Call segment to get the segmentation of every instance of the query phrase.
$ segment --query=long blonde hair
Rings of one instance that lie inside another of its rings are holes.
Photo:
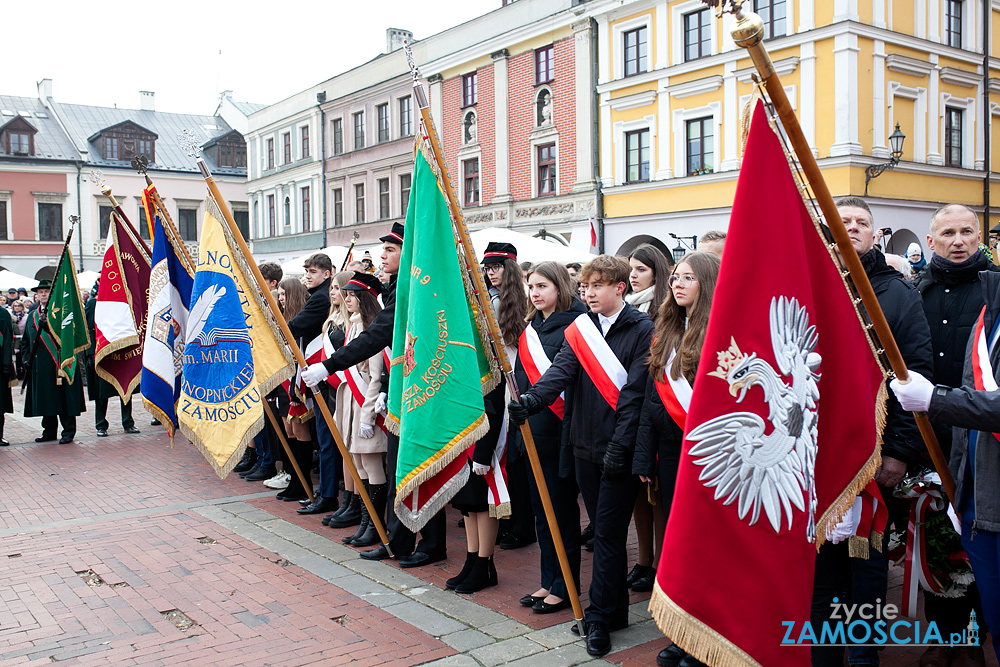
[[[655,322],[654,337],[649,356],[649,371],[653,378],[660,379],[672,352],[676,349],[677,353],[671,365],[670,376],[676,380],[683,376],[693,384],[703,345],[721,260],[715,255],[707,252],[693,252],[684,256],[675,266],[686,263],[690,266],[698,283],[698,293],[694,304],[688,309],[677,304],[670,289],[661,305]]]
[[[330,327],[332,326],[339,329],[346,335],[349,323],[350,315],[347,310],[346,305],[341,294],[339,306],[334,306],[331,302],[330,313],[323,326],[323,333],[327,334]],[[349,271],[343,271],[335,275],[331,281],[331,285],[335,285],[335,289],[339,292],[353,276],[353,272]]]

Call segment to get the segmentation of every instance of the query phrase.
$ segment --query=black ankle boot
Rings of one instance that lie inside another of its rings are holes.
[[[247,471],[254,467],[257,461],[257,454],[255,448],[247,447],[242,457],[232,471],[236,473],[239,473]]]
[[[349,545],[353,545],[355,541],[364,535],[368,528],[370,521],[370,517],[367,507],[359,495],[359,500],[361,516],[360,522],[358,528],[354,534],[348,537],[342,538],[342,542]],[[362,480],[362,483],[371,498],[368,480]]]
[[[329,522],[329,526],[336,529],[356,526],[360,523],[361,517],[361,504],[360,496],[355,493],[351,493],[347,506],[344,512]]]
[[[446,587],[449,589],[454,589],[460,584],[469,576],[478,557],[478,552],[467,552],[466,560],[460,572],[455,576],[446,580]]]
[[[290,464],[286,469],[290,474],[290,483],[287,487],[276,495],[277,499],[290,502],[291,501],[300,500],[308,497],[300,479]],[[290,451],[295,456],[300,444],[298,440],[289,438],[288,441]]]
[[[487,587],[497,585],[498,582],[492,556],[488,557],[477,557],[475,562],[471,571],[464,581],[456,586],[455,591],[464,594],[477,592]]]
[[[331,514],[324,518],[323,525],[330,525],[330,522],[338,518],[348,510],[351,501],[352,493],[345,490],[346,489],[340,488],[340,503],[338,509]]]
[[[381,484],[369,484],[370,496],[375,513],[375,515],[380,521],[384,520],[387,496],[387,483]],[[368,524],[365,532],[358,538],[357,537],[351,544],[356,547],[367,547],[380,543],[381,539],[374,521],[370,516]]]

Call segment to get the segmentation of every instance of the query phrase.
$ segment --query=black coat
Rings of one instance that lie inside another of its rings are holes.
[[[549,369],[530,391],[545,405],[550,405],[564,389],[573,386],[571,436],[575,457],[596,464],[602,464],[607,444],[614,441],[632,451],[635,445],[640,413],[645,394],[645,384],[648,371],[646,362],[654,326],[647,315],[626,303],[619,316],[606,335],[605,340],[627,371],[627,380],[620,392],[616,409],[612,410],[583,369],[569,343],[564,343]],[[595,326],[600,327],[597,314],[588,313]]]
[[[22,351],[23,363],[31,366],[28,370],[24,414],[25,417],[49,416],[76,416],[85,411],[82,372],[78,367],[72,384],[63,379],[62,383],[57,383],[58,367],[55,356],[59,352],[50,337],[47,345],[43,337],[35,347],[35,340],[40,338],[40,329],[47,331],[44,310],[37,308],[31,312],[22,342]]]
[[[667,458],[676,463],[680,460],[683,432],[666,410],[652,376],[647,375],[644,404],[641,411],[632,468],[633,474],[652,478],[657,475],[657,458]],[[665,480],[660,479],[660,485],[664,484]]]
[[[383,295],[384,307],[375,318],[370,325],[348,344],[337,350],[323,362],[330,374],[339,371],[371,358],[392,344],[395,306],[395,292],[397,279],[394,274],[385,288]]]
[[[322,333],[322,327],[330,313],[330,286],[332,278],[328,278],[319,286],[309,289],[310,296],[301,311],[292,318],[288,323],[290,331],[299,341],[300,347],[303,347]]]
[[[12,318],[6,308],[0,307],[0,412],[7,413],[13,413],[13,404],[10,383],[16,380],[13,363],[14,341],[14,327]]]
[[[919,294],[916,289],[905,281],[901,274],[887,265],[883,254],[875,247],[861,258],[862,262],[904,361],[908,368],[930,379],[933,372],[931,336]],[[892,392],[888,390],[886,427],[883,432],[882,454],[909,464],[916,463],[926,450],[912,414],[904,410]]]

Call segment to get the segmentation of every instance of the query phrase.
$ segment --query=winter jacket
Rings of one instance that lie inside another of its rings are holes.
[[[1000,391],[976,391],[973,373],[972,354],[974,340],[970,337],[966,351],[962,386],[943,393],[935,390],[928,411],[929,417],[933,420],[953,425],[952,449],[949,466],[956,482],[956,492],[963,521],[972,519],[975,528],[992,532],[1000,532],[1000,444],[994,434],[1000,431]],[[989,333],[1000,314],[1000,273],[985,270],[980,275],[983,300],[987,305],[983,328]],[[975,448],[974,478],[970,478],[969,443],[969,429],[979,430]],[[995,378],[1000,379],[1000,346],[996,346],[989,354]]]
[[[336,372],[370,358],[392,344],[395,306],[395,294],[397,278],[394,274],[385,288],[383,295],[384,308],[379,313],[368,328],[364,331],[348,345],[344,345],[323,362],[330,374]]]
[[[919,294],[913,286],[905,282],[901,274],[886,264],[884,256],[876,247],[863,256],[861,260],[904,361],[909,369],[917,372],[929,378],[933,372],[931,336]],[[888,391],[886,424],[883,434],[882,455],[897,459],[909,465],[917,462],[925,451],[924,443],[911,413],[904,411],[892,391]]]
[[[380,380],[384,363],[380,351],[370,358],[356,364],[355,369],[360,377],[369,384],[365,393],[363,405],[359,406],[347,382],[342,383],[337,390],[337,422],[349,451],[353,454],[366,454],[387,452],[386,434],[376,424],[377,415],[374,406],[379,393],[387,388],[383,387]],[[346,340],[347,345],[365,330],[360,315],[356,314],[351,317],[351,327]],[[360,424],[375,426],[373,438],[360,438]]]
[[[573,386],[571,436],[575,457],[596,464],[602,464],[607,444],[613,440],[631,452],[634,448],[640,413],[645,394],[645,384],[648,373],[646,361],[654,327],[648,316],[627,303],[605,336],[605,340],[627,371],[627,379],[619,394],[616,409],[612,410],[582,367],[569,343],[565,342],[549,369],[529,392],[546,405],[550,405],[564,389]],[[600,330],[597,313],[588,313],[595,326]]]
[[[632,468],[634,474],[652,478],[657,476],[657,457],[668,457],[679,463],[683,433],[681,429],[674,421],[665,408],[653,378],[647,374],[644,402],[641,411]],[[661,485],[665,482],[660,480]]]
[[[321,284],[309,290],[310,295],[301,311],[288,322],[289,330],[299,341],[300,347],[303,347],[322,333],[322,327],[330,313],[330,286],[332,278],[328,278]]]

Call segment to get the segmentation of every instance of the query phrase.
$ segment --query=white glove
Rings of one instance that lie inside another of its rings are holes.
[[[386,412],[387,406],[387,395],[385,392],[381,392],[376,399],[373,407],[375,412],[379,414]]]
[[[897,379],[893,379],[889,385],[904,409],[911,412],[926,412],[931,402],[934,386],[931,382],[918,373],[909,371],[909,383],[903,384]]]
[[[858,522],[857,502],[845,513],[841,520],[828,535],[828,539],[834,544],[839,544],[839,543],[855,534]]]
[[[486,475],[490,471],[491,467],[486,465],[481,464],[473,461],[473,466],[472,470],[474,474],[482,476]]]
[[[313,388],[328,377],[329,373],[326,368],[322,363],[316,363],[309,366],[301,372],[302,379],[308,387]]]
[[[361,438],[366,439],[371,439],[374,435],[374,428],[372,425],[361,423],[359,433]]]

